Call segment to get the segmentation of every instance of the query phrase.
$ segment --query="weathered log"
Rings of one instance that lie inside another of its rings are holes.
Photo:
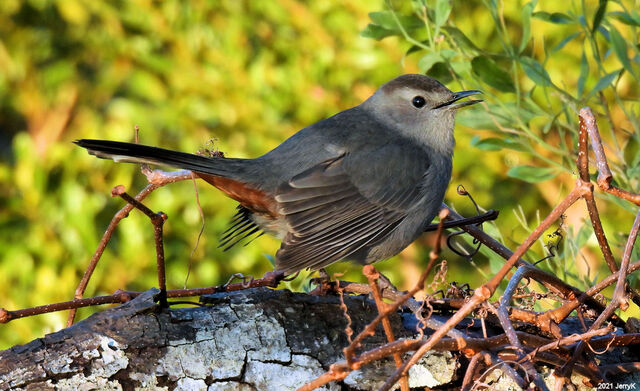
[[[66,329],[0,353],[0,389],[119,389],[240,390],[292,390],[323,373],[330,364],[343,359],[342,349],[348,344],[345,333],[346,319],[339,307],[339,298],[330,296],[314,296],[264,288],[208,296],[207,307],[160,309],[153,299],[159,290],[153,289],[125,304],[96,314]],[[432,386],[449,382],[453,378],[456,364],[449,352],[434,352],[422,362],[429,362],[412,371],[412,386]],[[342,385],[332,384],[328,389],[375,389],[394,368],[391,359],[352,373]],[[356,333],[377,314],[374,303],[364,297],[345,297]],[[401,316],[393,316],[392,321],[397,337],[412,335],[403,328]],[[363,350],[386,343],[381,331],[366,341]]]
[[[210,391],[231,390],[293,390],[325,372],[332,363],[343,360],[343,349],[348,343],[345,331],[347,320],[340,306],[340,298],[333,296],[319,296],[263,288],[204,296],[201,301],[207,304],[200,307],[161,309],[156,303],[157,289],[149,290],[128,303],[100,312],[68,328],[0,353],[0,390],[7,390],[206,390]],[[431,351],[410,372],[410,387],[420,389],[442,385],[455,388],[460,383],[466,361],[459,353]],[[329,384],[324,390],[376,390],[395,368],[392,359],[363,366],[351,374],[342,382]],[[377,314],[375,303],[365,296],[344,296],[355,333],[361,331]],[[414,338],[416,334],[403,326],[410,323],[398,313],[390,317],[396,338]],[[360,351],[371,349],[387,343],[381,328],[375,335],[366,339]],[[494,389],[514,389],[509,377],[497,378],[495,374],[492,379]],[[552,378],[549,370],[544,378]]]

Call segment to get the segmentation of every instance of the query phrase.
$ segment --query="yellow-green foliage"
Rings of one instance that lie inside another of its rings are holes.
[[[565,194],[572,181],[574,108],[599,98],[589,92],[598,87],[611,102],[612,114],[622,145],[616,160],[624,184],[637,188],[637,171],[624,172],[638,167],[636,135],[638,105],[627,109],[633,116],[615,107],[637,97],[638,51],[637,1],[610,2],[602,27],[609,32],[614,25],[626,41],[627,58],[620,48],[598,38],[602,60],[594,59],[587,41],[577,36],[553,53],[549,52],[576,30],[575,25],[554,23],[562,12],[578,19],[583,12],[580,2],[543,1],[529,10],[548,13],[531,16],[524,1],[485,2],[450,1],[374,2],[363,0],[345,2],[281,0],[277,1],[191,1],[1,0],[0,11],[0,307],[14,309],[72,299],[75,288],[108,223],[124,201],[109,197],[111,187],[121,184],[134,194],[146,184],[137,166],[95,159],[70,143],[79,137],[132,141],[134,125],[139,125],[141,142],[186,151],[213,148],[235,157],[254,157],[266,152],[302,127],[363,101],[382,83],[402,73],[438,70],[451,89],[476,88],[486,90],[487,105],[460,119],[480,130],[459,126],[453,184],[463,183],[482,206],[503,211],[497,225],[486,228],[512,247],[535,225],[537,209],[543,214]],[[234,210],[234,203],[202,183],[197,184],[206,219],[203,236],[193,258],[189,287],[220,284],[235,272],[259,276],[272,268],[268,258],[276,252],[279,242],[267,237],[223,253],[215,246]],[[147,218],[135,212],[120,224],[89,286],[87,295],[109,294],[118,289],[143,290],[155,285],[153,232]],[[148,207],[168,213],[165,240],[169,288],[182,288],[201,221],[191,181],[163,187],[148,198]],[[66,312],[19,320],[0,327],[0,349],[63,327]],[[421,240],[396,259],[381,263],[382,270],[403,288],[413,282],[426,259],[428,240]],[[572,264],[591,233],[578,227],[565,271],[577,276],[572,283],[596,277],[601,261],[591,248],[589,274]],[[487,253],[477,257],[478,270],[449,251],[450,279],[478,285],[481,270],[489,272]],[[630,214],[618,208],[603,209],[618,219],[607,224],[613,240],[630,225]],[[512,56],[533,58],[525,66],[513,65],[505,54],[505,38],[518,49]],[[359,267],[340,263],[329,271],[349,273],[343,278],[359,279]],[[447,199],[468,214],[474,212],[469,203],[456,195],[452,185]],[[540,62],[557,88],[532,89],[547,76],[536,76]],[[454,26],[465,34],[479,50],[462,47]],[[599,3],[588,1],[585,16],[591,26]],[[581,73],[583,46],[589,68]],[[483,60],[474,60],[481,53],[495,53]],[[598,81],[616,71],[604,86]],[[290,287],[302,290],[302,278]],[[404,37],[396,22],[408,28]],[[580,223],[580,211],[569,222]],[[81,318],[96,310],[80,310]],[[522,205],[523,215],[511,212]],[[513,100],[515,88],[522,100]],[[624,12],[631,19],[610,12]],[[515,168],[527,165],[542,169]],[[577,99],[566,99],[567,92]]]

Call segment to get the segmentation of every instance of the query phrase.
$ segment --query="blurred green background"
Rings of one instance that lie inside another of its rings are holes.
[[[639,190],[638,103],[638,1],[391,1],[199,1],[4,0],[0,2],[0,307],[15,309],[71,299],[84,270],[112,216],[125,204],[109,195],[112,187],[121,184],[133,195],[147,184],[136,166],[95,159],[70,143],[79,137],[132,141],[136,124],[140,126],[141,143],[194,152],[207,146],[233,157],[256,157],[266,152],[303,127],[363,101],[381,84],[402,73],[429,72],[454,90],[476,88],[485,91],[485,105],[460,113],[453,177],[446,201],[468,216],[475,213],[473,205],[454,191],[462,183],[482,207],[501,210],[499,221],[484,228],[513,249],[568,192],[573,183],[577,110],[588,103],[598,112],[618,182],[631,191]],[[199,181],[199,197],[205,216],[204,234],[193,256],[189,288],[222,284],[234,272],[260,276],[271,269],[270,258],[280,243],[265,235],[246,247],[237,246],[225,253],[216,248],[217,240],[234,212],[235,203]],[[117,289],[144,290],[157,285],[152,227],[146,217],[135,211],[119,225],[91,281],[85,296],[109,294]],[[201,224],[193,183],[187,181],[156,190],[145,202],[151,209],[167,213],[165,244],[169,288],[182,288]],[[581,203],[568,211],[560,255],[541,265],[582,289],[607,273]],[[394,259],[381,262],[378,267],[402,289],[408,289],[426,264],[433,236],[426,235]],[[63,327],[67,313],[53,313],[0,325],[0,348],[7,348]],[[442,256],[449,261],[448,281],[468,282],[475,288],[502,263],[485,250],[470,262],[448,250]],[[615,254],[619,256],[635,212],[630,206],[602,196],[599,205]],[[328,270],[350,280],[363,281],[358,265],[339,263]],[[541,240],[527,258],[537,260],[548,252]],[[308,272],[288,285],[292,289],[305,290]],[[83,318],[102,308],[80,309],[78,318]]]

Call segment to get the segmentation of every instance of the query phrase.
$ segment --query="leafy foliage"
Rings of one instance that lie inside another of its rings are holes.
[[[493,167],[493,175],[482,172],[466,187],[472,191],[487,175],[493,178],[488,203],[481,199],[480,204],[503,210],[514,207],[514,203],[500,196],[521,197],[514,214],[522,230],[503,234],[497,228],[508,230],[503,220],[491,229],[493,236],[512,246],[519,244],[524,232],[529,232],[539,223],[539,215],[531,215],[540,205],[526,208],[529,186],[514,189],[499,180],[500,171],[509,177],[536,185],[551,207],[558,202],[575,179],[578,129],[578,109],[590,105],[599,115],[601,132],[605,134],[609,157],[618,185],[633,192],[639,192],[640,152],[638,144],[640,134],[639,73],[640,69],[639,16],[636,3],[629,1],[570,2],[566,5],[548,1],[513,2],[485,0],[481,3],[415,0],[409,3],[387,2],[385,11],[376,13],[363,35],[377,39],[395,36],[408,45],[405,62],[414,58],[420,71],[464,89],[479,89],[485,92],[485,104],[459,113],[458,122],[478,131],[469,143],[482,151],[478,155],[485,159],[493,152],[502,151],[504,158],[503,163]],[[580,224],[582,209],[566,219],[580,228],[578,232],[569,229],[565,239],[567,243],[556,260],[546,260],[547,267],[577,286],[586,287],[595,277],[602,266],[591,227]],[[628,228],[636,208],[611,197],[603,196],[625,210],[605,206],[601,210],[609,236],[620,251],[625,237],[613,235]],[[542,240],[540,246],[527,254],[530,260],[542,259],[550,251]],[[492,272],[503,263],[493,253],[482,251],[489,259]],[[423,21],[419,28],[416,19]],[[592,250],[596,255],[586,256]]]
[[[300,128],[363,101],[382,83],[401,73],[426,72],[455,89],[482,89],[487,103],[459,114],[454,183],[463,183],[481,205],[503,211],[497,225],[484,224],[487,231],[512,247],[536,223],[536,210],[557,202],[574,177],[577,108],[589,104],[600,113],[618,185],[637,192],[640,169],[640,144],[638,138],[638,32],[640,17],[632,1],[568,2],[541,2],[418,0],[377,4],[364,0],[349,3],[274,1],[153,2],[68,0],[2,0],[0,8],[0,307],[13,309],[70,299],[105,227],[123,202],[107,196],[114,185],[123,184],[133,194],[145,184],[136,166],[98,160],[70,145],[75,138],[133,139],[133,125],[141,126],[141,142],[186,151],[217,147],[228,156],[251,157],[265,153]],[[217,238],[234,212],[234,202],[198,184],[206,220],[204,235],[194,257],[189,287],[223,283],[232,272],[260,275],[272,267],[264,254],[274,254],[279,243],[265,236],[250,245],[224,253],[215,249]],[[134,212],[118,228],[86,294],[106,294],[118,289],[144,289],[155,285],[153,234],[148,220]],[[165,243],[169,288],[182,287],[201,222],[192,183],[179,183],[156,191],[146,204],[169,215]],[[65,313],[22,320],[0,327],[0,347],[7,347],[62,327]],[[428,236],[394,260],[380,263],[381,270],[401,287],[412,282],[428,251]],[[486,251],[476,270],[463,260],[449,263],[451,277],[475,285],[488,265],[491,270],[502,262]],[[566,268],[577,268],[580,248],[593,244],[593,237],[577,228],[561,254],[570,260]],[[607,232],[624,231],[630,224],[629,212],[605,207]],[[468,214],[475,212],[451,187],[446,200]],[[590,272],[574,273],[580,281],[594,278],[602,262],[590,255]],[[343,278],[358,279],[359,268],[337,264],[335,271],[349,271]],[[544,256],[542,246],[530,258]],[[302,277],[291,287],[301,290]],[[568,217],[569,222],[579,222],[580,216]],[[520,207],[527,213],[510,213]]]
[[[638,117],[637,90],[629,87],[638,86],[638,72],[640,61],[637,26],[638,12],[630,1],[600,1],[594,10],[585,2],[573,2],[566,12],[540,10],[546,2],[531,1],[521,6],[520,15],[514,15],[519,8],[488,0],[476,7],[444,1],[413,0],[411,9],[394,9],[392,2],[388,4],[389,10],[376,13],[364,34],[371,30],[385,30],[374,38],[396,35],[412,45],[406,54],[420,57],[418,64],[420,70],[434,76],[454,80],[463,88],[485,90],[487,106],[461,113],[465,125],[482,130],[490,129],[498,139],[507,139],[541,163],[566,172],[573,171],[577,136],[577,112],[579,108],[588,105],[605,114],[613,131],[614,154],[621,157],[626,143],[637,141],[640,124]],[[535,182],[552,179],[548,168],[533,165],[525,169],[515,168],[508,172],[519,178]],[[638,191],[638,181],[627,175],[622,167],[636,166],[638,159],[616,161],[616,176],[622,185],[634,191]],[[469,23],[469,15],[491,17],[491,22]],[[612,104],[618,106],[621,113],[610,113]],[[422,28],[418,29],[416,19],[422,20]],[[488,145],[477,140],[476,145]],[[555,155],[560,159],[548,159]]]
[[[76,286],[113,214],[123,206],[122,200],[109,197],[111,187],[121,184],[133,195],[146,184],[136,165],[116,164],[91,157],[70,142],[80,137],[132,141],[134,125],[139,125],[142,143],[195,152],[204,147],[222,150],[227,156],[246,157],[262,155],[304,126],[361,102],[379,85],[402,72],[399,64],[402,53],[392,44],[376,45],[358,35],[368,19],[369,1],[356,1],[348,8],[319,1],[309,3],[229,1],[197,2],[168,1],[158,2],[71,0],[47,1],[2,0],[0,10],[0,307],[15,309],[71,299]],[[235,203],[199,182],[200,200],[206,216],[204,234],[195,253],[188,286],[208,286],[225,282],[236,271],[259,276],[273,267],[262,254],[275,254],[279,242],[265,235],[250,245],[223,252],[215,248],[235,209]],[[87,295],[109,294],[118,289],[143,290],[157,285],[152,228],[147,218],[135,211],[119,226],[88,288]],[[161,189],[147,199],[148,207],[168,213],[169,220],[165,226],[168,287],[182,288],[201,223],[192,183],[184,182]],[[64,325],[65,312],[26,319],[0,327],[0,348],[27,341]],[[101,308],[80,310],[81,318]]]

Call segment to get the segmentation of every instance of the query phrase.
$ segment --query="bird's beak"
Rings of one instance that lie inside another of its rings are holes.
[[[445,107],[455,110],[460,108],[482,102],[482,100],[470,100],[461,102],[457,102],[461,99],[474,94],[482,94],[482,92],[478,90],[469,90],[457,92],[453,94],[452,98],[433,108],[437,109]]]

